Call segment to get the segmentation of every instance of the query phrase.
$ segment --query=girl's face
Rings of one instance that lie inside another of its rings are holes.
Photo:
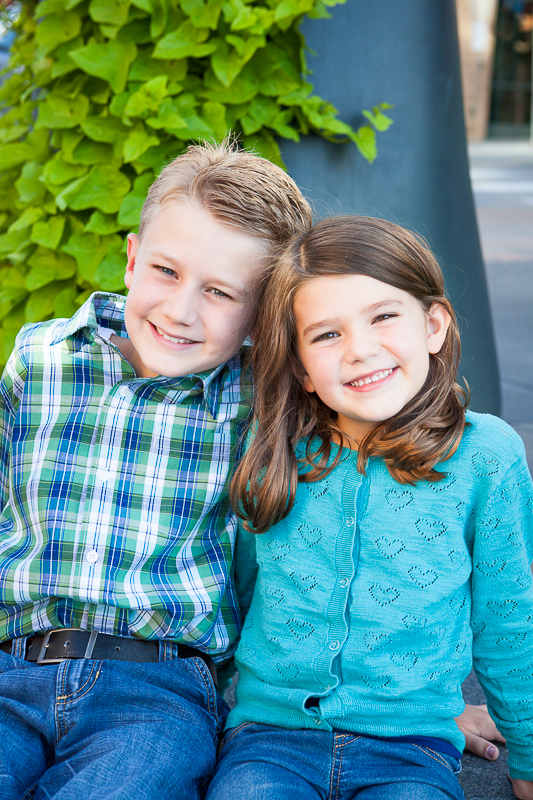
[[[358,442],[379,423],[397,414],[421,389],[427,377],[429,366],[429,354],[437,354],[443,345],[450,320],[448,312],[441,304],[434,303],[427,314],[417,300],[406,292],[370,277],[359,275],[332,275],[314,278],[299,289],[295,297],[294,307],[297,329],[298,352],[303,370],[302,384],[307,392],[315,392],[328,407],[337,412],[339,428]]]

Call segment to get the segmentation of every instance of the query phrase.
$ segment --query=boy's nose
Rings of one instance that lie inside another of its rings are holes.
[[[186,325],[190,327],[196,322],[198,317],[197,304],[194,293],[183,288],[178,289],[168,295],[165,300],[163,306],[163,311],[169,320],[174,323]]]

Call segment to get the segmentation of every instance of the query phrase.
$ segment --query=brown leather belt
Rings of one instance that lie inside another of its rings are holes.
[[[129,638],[73,628],[52,629],[43,634],[37,634],[27,637],[25,660],[40,665],[59,663],[66,659],[106,659],[144,663],[159,661],[159,642]],[[217,681],[216,667],[210,656],[194,648],[178,644],[178,658],[200,658],[206,665],[216,685]],[[0,650],[11,655],[12,640],[0,642]]]

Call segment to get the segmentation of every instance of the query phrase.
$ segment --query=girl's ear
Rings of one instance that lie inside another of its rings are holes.
[[[302,386],[306,392],[312,393],[315,392],[314,384],[313,383],[301,364],[298,361],[291,366],[293,373]]]
[[[435,303],[430,307],[427,318],[428,351],[431,355],[439,353],[444,343],[451,320],[450,314],[444,306],[439,303]]]

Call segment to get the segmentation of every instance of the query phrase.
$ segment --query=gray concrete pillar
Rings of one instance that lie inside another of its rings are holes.
[[[331,144],[315,136],[303,137],[300,143],[282,142],[282,153],[291,176],[309,192],[319,216],[334,213],[356,213],[386,218],[415,230],[427,239],[444,269],[448,293],[460,317],[463,346],[462,372],[472,387],[472,409],[498,414],[500,410],[500,388],[486,282],[469,177],[462,100],[458,46],[454,0],[347,0],[346,5],[332,8],[332,20],[307,20],[303,28],[308,44],[317,54],[308,58],[317,92],[338,106],[341,118],[356,126],[365,121],[359,111],[383,101],[393,103],[394,126],[385,134],[378,134],[378,157],[372,166],[363,160],[353,144]]]

